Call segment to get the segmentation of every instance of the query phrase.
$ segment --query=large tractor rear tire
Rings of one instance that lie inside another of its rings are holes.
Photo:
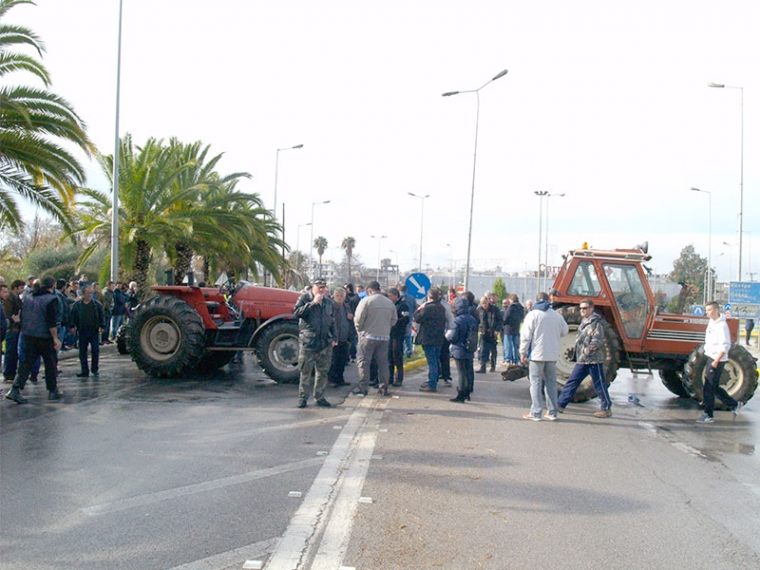
[[[728,361],[725,366],[721,377],[720,384],[732,398],[743,403],[751,399],[758,385],[758,376],[757,363],[752,355],[742,346],[735,344],[730,349],[728,355]],[[703,400],[704,377],[707,358],[704,352],[704,345],[700,345],[690,355],[684,370],[684,385],[691,397],[699,402]],[[727,409],[724,405],[716,397],[716,409]]]
[[[273,323],[263,330],[256,342],[255,351],[259,364],[266,374],[276,382],[289,384],[298,383],[300,376],[298,361],[299,344],[298,339],[298,325],[296,320],[283,320]]]
[[[692,397],[684,385],[682,378],[682,374],[676,370],[659,370],[659,374],[662,384],[672,393],[682,398],[687,398]]]
[[[126,339],[127,335],[127,325],[121,325],[117,331],[117,335],[115,341],[117,347],[117,351],[122,355],[126,355],[130,353],[129,352]]]
[[[166,295],[159,295],[148,300],[137,308],[130,319],[127,331],[127,347],[139,369],[151,376],[165,378],[172,378],[196,372],[200,361],[205,352],[205,331],[201,317],[185,300]]]
[[[557,364],[557,376],[558,388],[560,393],[576,364],[573,360],[575,343],[577,332],[582,319],[577,305],[569,305],[555,309],[563,317],[568,324],[570,332],[560,340],[560,355]],[[609,323],[603,320],[605,335],[605,359],[604,366],[605,380],[608,386],[615,379],[618,372],[621,347],[619,336]],[[590,376],[583,380],[575,393],[573,402],[584,402],[597,396]]]

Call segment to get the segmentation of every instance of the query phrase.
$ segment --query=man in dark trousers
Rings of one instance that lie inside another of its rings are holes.
[[[17,371],[18,363],[18,347],[19,337],[21,330],[21,313],[22,303],[20,295],[24,288],[24,281],[20,280],[16,280],[11,283],[10,291],[7,297],[3,302],[3,311],[8,321],[8,327],[5,340],[5,360],[3,366],[3,371],[4,381],[9,382],[13,382]]]
[[[71,314],[71,325],[79,331],[79,355],[81,371],[75,375],[80,378],[89,377],[90,369],[95,377],[99,375],[99,360],[100,332],[105,326],[105,321],[103,305],[92,297],[93,286],[88,284],[84,286],[82,298],[74,304]],[[88,346],[91,347],[92,367],[88,367]]]
[[[22,334],[24,335],[25,349],[24,359],[20,363],[18,374],[12,387],[6,395],[6,399],[22,404],[29,401],[20,394],[29,376],[30,369],[38,356],[42,356],[45,366],[45,374],[46,386],[49,392],[48,399],[53,401],[62,399],[63,395],[57,388],[57,365],[55,351],[61,348],[61,343],[58,338],[57,333],[59,308],[56,296],[54,292],[56,280],[50,276],[46,276],[42,280],[39,288],[34,290],[32,294],[25,297],[22,312]]]
[[[391,328],[390,336],[389,357],[390,374],[389,379],[394,386],[398,387],[403,384],[404,376],[404,338],[407,326],[411,318],[410,309],[401,296],[399,290],[395,288],[388,288],[388,298],[393,302],[397,312],[397,321]]]

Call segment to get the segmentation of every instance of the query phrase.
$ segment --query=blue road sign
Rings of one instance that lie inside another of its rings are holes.
[[[692,309],[692,314],[695,316],[705,316],[705,307],[701,305],[695,305]]]
[[[412,295],[416,299],[424,299],[431,287],[431,282],[425,273],[413,273],[406,278],[405,285],[406,283],[408,293]]]
[[[729,285],[729,300],[731,303],[756,304],[760,304],[760,283],[752,282],[736,282],[732,281]]]
[[[729,312],[727,311],[731,311],[731,305],[730,303],[726,303],[724,307],[724,311]]]

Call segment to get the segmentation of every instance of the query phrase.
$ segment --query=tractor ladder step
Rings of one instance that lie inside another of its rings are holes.
[[[653,372],[651,366],[649,358],[641,358],[633,357],[629,354],[627,354],[627,359],[629,366],[628,366],[635,377],[639,372],[644,372],[653,377]]]

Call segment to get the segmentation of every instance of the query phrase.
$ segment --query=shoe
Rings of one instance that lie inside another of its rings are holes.
[[[458,393],[456,397],[450,399],[451,402],[464,403],[467,397],[465,393],[461,391],[458,391]]]
[[[402,385],[402,381],[396,381],[391,384],[395,387],[401,387]]]
[[[541,417],[537,416],[532,415],[534,414],[528,413],[526,413],[522,415],[523,419],[525,419],[535,421],[541,421]]]
[[[33,384],[37,384],[38,380],[38,378],[35,374],[35,376],[30,376],[29,381],[33,383]]]
[[[57,389],[53,389],[55,390],[51,390],[48,396],[48,400],[59,400],[63,399],[63,392]]]
[[[29,401],[21,395],[19,389],[15,387],[13,387],[6,393],[5,398],[14,401],[18,404],[23,404]]]
[[[99,377],[99,371],[92,371],[92,375],[96,377]]]
[[[378,395],[384,396],[388,396],[388,390],[387,386],[383,386],[378,389]]]
[[[543,414],[543,418],[550,421],[554,421],[558,420],[558,419],[557,415],[553,415],[547,412]]]
[[[335,382],[328,382],[327,386],[333,388],[337,387],[341,384],[339,384]]]
[[[564,413],[565,409],[565,407],[561,406],[557,406],[557,409],[559,413]]]
[[[696,421],[696,422],[701,424],[714,423],[714,418],[710,416],[706,413],[703,413]]]
[[[76,377],[81,378],[85,378],[89,376],[89,373],[87,372],[81,372],[76,374]]]
[[[612,416],[612,414],[611,410],[607,409],[608,410],[601,410],[597,412],[593,413],[594,417],[601,418],[607,418]]]
[[[377,388],[379,387],[379,383],[377,382],[373,383],[371,383],[368,385],[372,388]]]
[[[478,373],[486,373],[486,369],[485,365],[482,365],[479,369],[474,372]]]
[[[451,379],[444,379],[443,381],[443,385],[446,387],[451,387],[452,385]]]
[[[738,417],[739,413],[743,406],[743,402],[737,402],[737,406],[732,410],[733,416],[734,418]]]
[[[419,388],[419,391],[424,392],[434,393],[438,391],[426,384]]]
[[[301,409],[307,407],[307,401],[304,399],[299,399],[297,406],[297,407]]]
[[[496,365],[492,364],[491,363],[490,370],[491,373],[495,372],[495,366]]]
[[[316,401],[316,405],[320,407],[332,407],[332,404],[323,397],[321,398],[320,398]]]
[[[12,383],[14,380],[14,378],[12,377],[4,377],[4,382]]]
[[[368,394],[368,390],[364,390],[359,387],[357,387],[353,389],[351,393],[357,395],[367,396]]]

